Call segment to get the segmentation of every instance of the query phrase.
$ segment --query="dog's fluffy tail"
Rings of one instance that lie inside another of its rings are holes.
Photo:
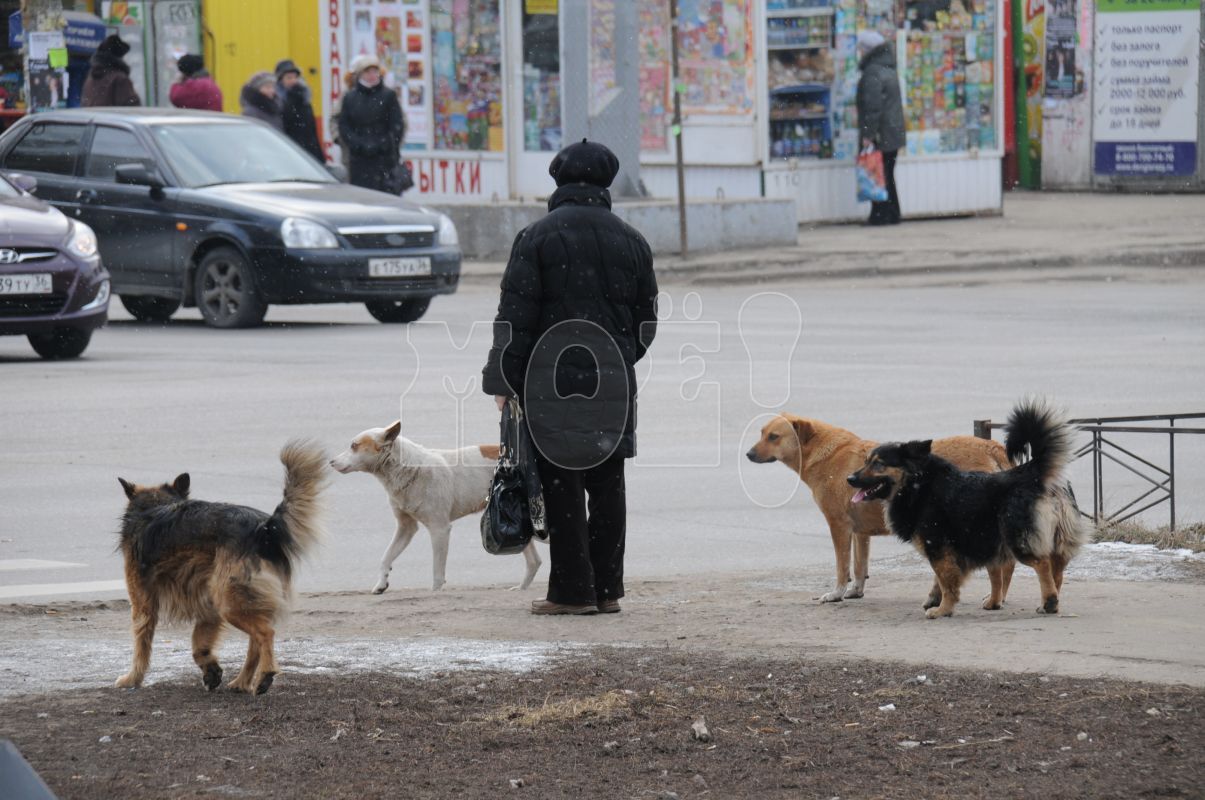
[[[1005,445],[1009,459],[1019,469],[1036,475],[1049,493],[1064,483],[1063,470],[1071,459],[1073,444],[1073,429],[1058,412],[1042,399],[1029,399],[1018,404],[1010,415],[1006,425]],[[1027,451],[1030,457],[1028,461],[1021,463]]]
[[[1055,488],[1054,495],[1055,513],[1054,550],[1068,561],[1076,554],[1083,545],[1092,542],[1095,536],[1094,524],[1080,512],[1070,482]]]
[[[291,569],[322,537],[322,510],[319,496],[326,484],[327,456],[321,448],[311,442],[300,440],[291,440],[281,449],[280,458],[286,473],[282,502],[278,505],[269,524]],[[270,525],[278,520],[282,524]]]

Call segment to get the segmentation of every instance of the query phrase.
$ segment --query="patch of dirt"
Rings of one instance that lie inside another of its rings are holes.
[[[0,737],[10,737],[60,797],[448,798],[555,797],[602,793],[615,798],[758,797],[958,798],[977,797],[1200,797],[1205,780],[1205,690],[1182,687],[865,662],[730,658],[666,649],[602,648],[525,675],[457,671],[423,679],[366,673],[332,676],[283,674],[263,698],[202,690],[197,674],[132,692],[81,690],[0,702]],[[701,718],[710,736],[691,733]]]

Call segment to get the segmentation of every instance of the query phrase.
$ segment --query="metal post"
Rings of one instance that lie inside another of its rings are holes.
[[[973,420],[973,435],[978,438],[987,439],[992,439],[991,419],[986,420]]]
[[[681,95],[679,73],[679,15],[678,0],[669,0],[671,23],[671,50],[673,109],[673,131],[675,142],[680,240],[680,256],[685,257],[688,252],[688,244],[682,136]]]
[[[1168,471],[1169,489],[1170,519],[1170,523],[1169,528],[1171,532],[1175,531],[1176,524],[1175,511],[1175,476],[1174,453],[1174,432],[1169,433],[1169,467]],[[1173,416],[1170,420],[1169,428],[1174,428],[1175,420]]]
[[[1103,463],[1101,451],[1101,433],[1096,429],[1093,433],[1093,479],[1094,503],[1093,516],[1094,524],[1100,526],[1103,515],[1103,478],[1102,474]]]

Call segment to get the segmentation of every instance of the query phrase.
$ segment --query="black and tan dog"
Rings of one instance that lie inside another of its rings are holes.
[[[261,694],[269,689],[279,669],[274,654],[275,622],[291,598],[291,575],[299,559],[320,537],[318,496],[324,484],[326,456],[320,449],[301,442],[289,442],[279,454],[286,471],[283,499],[271,515],[249,507],[189,499],[190,475],[181,473],[172,483],[151,487],[138,486],[118,478],[129,500],[123,519],[120,544],[131,605],[135,652],[131,670],[115,682],[121,689],[140,686],[148,668],[155,626],[160,618],[193,622],[192,656],[202,672],[204,685],[211,691],[221,684],[222,673],[215,650],[224,625],[231,625],[249,635],[248,655],[239,675],[227,685],[232,690]]]
[[[1038,612],[1057,613],[1064,568],[1080,547],[1091,538],[1092,528],[1080,514],[1063,473],[1072,453],[1072,428],[1042,401],[1033,400],[1018,405],[1007,420],[1005,447],[1014,467],[998,473],[967,472],[935,454],[931,440],[881,444],[870,452],[863,466],[847,478],[856,491],[851,503],[886,499],[886,521],[899,539],[911,543],[928,558],[940,587],[940,602],[926,611],[928,618],[952,615],[964,581],[975,568],[988,567],[994,595],[1008,590],[998,585],[999,565],[1020,561],[1037,571],[1043,600]],[[1030,460],[1019,464],[1028,449]]]

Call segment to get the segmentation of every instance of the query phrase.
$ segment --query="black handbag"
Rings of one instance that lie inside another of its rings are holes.
[[[516,398],[511,398],[504,407],[501,419],[501,439],[500,456],[490,487],[485,509],[480,524],[483,545],[486,551],[492,554],[506,555],[519,553],[527,546],[533,536],[543,539],[547,537],[542,491],[522,410]]]
[[[389,183],[389,188],[392,193],[400,195],[406,191],[414,187],[414,183],[412,173],[406,161],[399,161],[395,166],[391,168],[388,181]]]

